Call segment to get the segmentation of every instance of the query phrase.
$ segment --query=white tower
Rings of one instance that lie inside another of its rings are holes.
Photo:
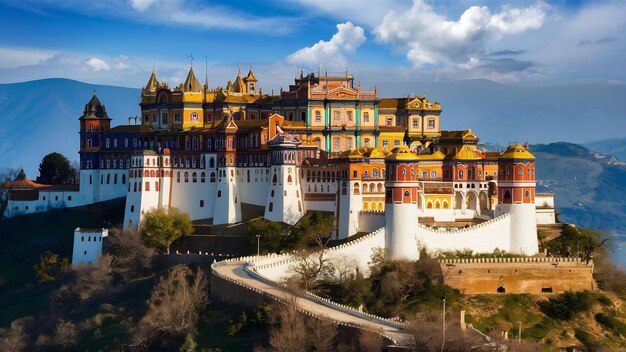
[[[392,154],[386,158],[386,175],[385,218],[386,222],[385,229],[386,258],[392,260],[410,260],[414,261],[419,259],[419,249],[415,234],[415,228],[418,221],[418,157],[405,145],[392,149]]]
[[[356,234],[359,232],[359,218],[363,207],[363,203],[361,182],[362,176],[358,167],[358,163],[353,164],[349,162],[341,165],[348,169],[342,171],[349,176],[340,180],[339,189],[339,239],[343,239]]]
[[[74,237],[72,261],[73,268],[89,267],[89,266],[97,264],[98,260],[102,253],[102,242],[104,237],[108,236],[108,229],[86,229],[76,228],[74,232]]]
[[[123,229],[128,230],[136,231],[144,213],[152,209],[161,208],[168,209],[170,205],[171,175],[172,177],[169,151],[167,148],[161,156],[152,151],[144,151],[140,154],[134,155],[131,159],[131,167],[129,171],[129,180],[128,191],[126,199],[125,214]]]
[[[284,132],[276,125],[277,133],[268,143],[270,150],[271,160],[272,164],[270,172],[270,185],[268,190],[267,199],[264,216],[268,220],[287,223],[293,226],[303,216],[305,212],[300,184],[299,173],[296,167],[302,160],[302,155],[297,147],[302,143],[298,138]]]
[[[505,213],[510,213],[511,217],[510,226],[510,252],[518,254],[533,255],[538,253],[538,247],[535,200],[535,157],[522,146],[516,144],[510,146],[503,155],[499,156],[498,185],[498,204],[496,208],[496,217]]]

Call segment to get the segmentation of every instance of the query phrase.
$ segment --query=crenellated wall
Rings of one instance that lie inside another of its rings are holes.
[[[510,214],[506,214],[477,225],[464,228],[447,231],[442,229],[434,229],[422,224],[416,224],[415,236],[417,241],[421,247],[425,247],[429,252],[461,250],[470,249],[474,252],[479,253],[491,253],[496,249],[510,251]]]
[[[446,259],[440,260],[445,284],[457,288],[466,294],[496,294],[500,293],[529,294],[540,294],[561,293],[568,290],[592,290],[596,287],[593,277],[593,262],[586,263],[577,258],[531,257],[519,257],[517,258],[483,258],[461,259]]]

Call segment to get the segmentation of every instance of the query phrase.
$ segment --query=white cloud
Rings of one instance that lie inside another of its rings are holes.
[[[133,8],[141,12],[145,11],[146,10],[151,6],[159,0],[130,0],[130,3]]]
[[[87,59],[87,63],[92,69],[92,70],[97,72],[102,70],[106,71],[110,71],[110,67],[104,60],[94,57],[88,60]]]
[[[25,65],[32,65],[51,58],[55,55],[55,51],[42,49],[30,48],[0,47],[0,68],[10,68]]]
[[[436,12],[434,8],[423,0],[414,0],[412,7],[407,12],[391,11],[385,15],[382,21],[375,29],[376,38],[382,43],[389,44],[400,51],[405,52],[408,59],[416,66],[466,63],[480,58],[485,52],[486,43],[491,40],[497,40],[509,35],[521,33],[531,29],[537,29],[542,26],[545,16],[546,5],[540,2],[525,8],[516,8],[505,5],[499,13],[492,13],[487,6],[473,6],[465,10],[456,22]]]
[[[287,59],[289,63],[305,65],[310,67],[321,64],[333,67],[344,66],[347,61],[345,55],[352,53],[365,42],[366,38],[362,27],[356,26],[350,22],[337,24],[337,33],[328,41],[321,40],[312,46],[303,48],[289,55]]]

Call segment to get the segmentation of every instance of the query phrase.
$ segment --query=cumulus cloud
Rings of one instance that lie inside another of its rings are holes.
[[[87,59],[87,64],[92,70],[96,72],[101,71],[110,71],[111,69],[109,65],[103,60],[95,57],[93,57],[88,60]]]
[[[159,0],[130,0],[130,5],[135,9],[141,12],[145,11],[146,10],[151,6]]]
[[[310,47],[303,48],[289,55],[287,59],[289,63],[304,65],[311,67],[316,65],[323,64],[333,67],[341,66],[346,64],[347,60],[345,55],[352,53],[360,46],[364,43],[366,39],[363,28],[348,21],[349,22],[337,24],[337,31],[329,41],[322,40]]]
[[[395,48],[406,53],[407,58],[417,67],[428,65],[455,64],[468,63],[479,59],[485,54],[487,42],[541,27],[544,21],[546,5],[540,2],[528,7],[518,8],[504,5],[500,12],[494,13],[486,6],[473,6],[465,10],[457,21],[451,20],[436,12],[434,8],[423,0],[414,0],[412,8],[405,12],[391,11],[384,16],[382,23],[375,28],[376,37],[380,42],[391,45]]]

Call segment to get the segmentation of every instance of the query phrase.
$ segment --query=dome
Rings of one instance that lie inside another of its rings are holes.
[[[400,146],[391,150],[391,155],[390,155],[385,159],[388,160],[411,161],[418,161],[419,157],[408,148],[410,147],[404,146]]]
[[[498,158],[503,159],[535,159],[534,155],[533,155],[523,146],[518,144],[514,144],[509,146],[505,152]]]

